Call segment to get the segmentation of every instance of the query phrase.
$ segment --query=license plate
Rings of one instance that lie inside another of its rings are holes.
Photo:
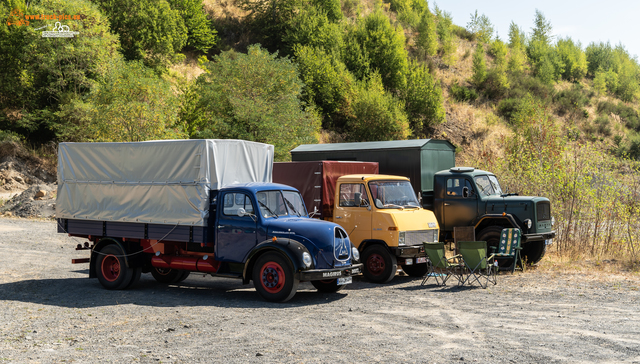
[[[352,282],[352,277],[344,277],[342,278],[338,278],[337,284],[340,285],[351,284]]]
[[[361,273],[360,268],[353,268],[351,272],[352,275],[360,274]]]
[[[427,259],[426,257],[420,257],[416,258],[416,264],[426,263]]]
[[[553,240],[551,239],[546,239],[545,241],[545,245],[551,245],[553,242]]]

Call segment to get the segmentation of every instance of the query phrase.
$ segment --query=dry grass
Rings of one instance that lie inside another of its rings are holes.
[[[186,56],[184,61],[178,64],[171,65],[170,71],[181,76],[187,80],[187,81],[191,81],[197,78],[200,74],[205,73],[203,69],[199,67],[198,62],[198,53],[190,53],[189,52],[185,53],[185,57]]]
[[[566,274],[578,274],[597,279],[608,279],[623,276],[629,279],[634,279],[637,283],[640,276],[638,269],[639,261],[634,265],[629,261],[613,259],[607,259],[599,260],[591,258],[575,258],[569,257],[565,254],[561,255],[553,251],[553,246],[549,246],[552,251],[548,251],[544,258],[534,269],[538,271]]]

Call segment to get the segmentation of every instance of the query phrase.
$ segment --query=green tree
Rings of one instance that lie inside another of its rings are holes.
[[[299,11],[288,20],[286,26],[283,36],[283,40],[286,54],[293,54],[295,45],[309,46],[322,49],[330,53],[339,53],[343,47],[342,29],[339,24],[331,21],[325,9],[311,4],[303,4],[299,6]]]
[[[436,5],[435,10],[438,19],[437,28],[437,32],[441,45],[441,54],[446,64],[450,65],[454,64],[456,60],[455,55],[456,45],[455,45],[451,28],[452,28],[452,18],[450,13],[441,11]]]
[[[72,31],[76,31],[80,34],[72,38],[50,38],[42,37],[41,30],[34,30],[43,27],[52,30],[51,20],[30,20],[30,26],[8,26],[6,22],[0,23],[0,101],[0,129],[9,130],[24,136],[28,142],[36,144],[44,143],[54,139],[57,128],[66,124],[68,120],[60,119],[55,115],[61,106],[86,95],[92,90],[98,80],[108,72],[108,64],[120,58],[118,38],[110,32],[108,19],[101,13],[96,5],[88,1],[43,0],[35,4],[30,4],[28,10],[22,1],[0,2],[0,13],[9,13],[14,8],[21,9],[24,14],[83,14],[83,18],[66,22]]]
[[[312,107],[306,105],[301,101],[303,86],[294,63],[289,58],[280,58],[257,45],[253,45],[248,48],[248,54],[236,53],[232,51],[224,52],[215,57],[214,61],[205,64],[206,72],[197,78],[196,93],[201,95],[190,115],[185,116],[192,138],[236,138],[274,144],[276,160],[290,160],[289,151],[300,144],[316,143],[320,127],[320,118]]]
[[[435,56],[438,48],[438,41],[434,16],[425,5],[425,8],[422,12],[419,23],[417,28],[418,34],[416,38],[416,44],[420,53],[426,56]]]
[[[352,107],[353,113],[353,117],[348,120],[346,127],[346,140],[351,141],[405,140],[410,134],[410,130],[403,102],[384,90],[382,79],[378,73],[374,72],[368,80],[358,81]]]
[[[406,87],[406,76],[408,68],[408,54],[404,46],[405,42],[404,32],[399,25],[395,30],[389,19],[379,7],[378,9],[364,18],[359,19],[355,27],[351,28],[350,43],[345,51],[345,62],[351,71],[352,69],[358,78],[369,77],[369,72],[364,72],[364,68],[374,69],[378,71],[386,88],[398,90]]]
[[[585,53],[582,50],[580,43],[574,43],[570,37],[565,39],[559,39],[556,45],[556,50],[564,65],[564,72],[562,73],[562,77],[567,80],[579,80],[586,76],[587,70],[587,61]]]
[[[445,121],[445,116],[444,103],[442,91],[426,66],[413,60],[409,66],[409,71],[407,79],[407,87],[403,94],[404,101],[409,123],[413,131],[413,135],[417,137],[426,137],[429,128],[441,123]]]
[[[349,106],[353,91],[354,79],[345,66],[334,54],[330,54],[318,48],[297,45],[294,49],[300,75],[305,85],[304,98],[310,104],[315,103],[318,107],[323,116],[323,127],[343,129],[345,120],[351,112]]]
[[[168,81],[163,80],[151,69],[143,65],[141,61],[128,61],[112,65],[111,69],[92,92],[84,101],[76,100],[62,108],[60,116],[69,118],[74,122],[59,135],[66,139],[83,139],[93,141],[129,142],[159,139],[174,139],[183,138],[187,136],[178,120],[179,102]]]
[[[169,0],[172,9],[178,10],[182,18],[187,29],[187,39],[186,46],[199,51],[205,53],[216,44],[216,32],[213,28],[211,22],[207,17],[204,11],[202,1],[198,0]]]
[[[471,81],[477,88],[481,88],[487,76],[487,70],[486,65],[484,48],[481,42],[478,42],[475,50],[473,56],[473,63],[472,68],[473,72]]]
[[[542,12],[537,9],[535,11],[534,26],[532,29],[531,42],[540,42],[545,45],[550,46],[553,39],[552,28],[551,22],[547,20]]]
[[[474,14],[472,12],[470,21],[467,24],[467,30],[471,33],[475,35],[478,40],[485,43],[489,43],[493,36],[494,28],[488,17],[484,14],[479,16],[476,9]]]
[[[174,10],[166,0],[96,0],[109,18],[112,30],[119,35],[123,54],[127,60],[143,60],[148,67],[161,68],[184,58],[180,52],[187,43],[188,31],[179,10]]]
[[[599,70],[595,72],[595,76],[593,82],[593,87],[596,92],[601,95],[604,95],[607,91],[606,72],[602,71],[602,69],[599,69]]]

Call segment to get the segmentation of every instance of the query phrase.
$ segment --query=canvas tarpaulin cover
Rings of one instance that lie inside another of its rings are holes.
[[[271,182],[274,149],[272,145],[240,140],[224,140],[203,139],[199,140],[172,140],[118,143],[60,143],[58,157],[58,186],[56,206],[56,214],[58,218],[167,224],[179,224],[199,226],[206,226],[209,203],[209,192],[236,183],[259,182]]]

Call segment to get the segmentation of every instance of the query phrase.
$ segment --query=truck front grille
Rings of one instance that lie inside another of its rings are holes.
[[[548,202],[540,202],[536,204],[537,214],[537,220],[539,221],[550,220],[551,218],[550,207],[550,203]]]
[[[405,243],[407,246],[422,245],[423,242],[435,242],[437,238],[438,230],[436,229],[430,229],[432,230],[410,231],[405,232]]]

